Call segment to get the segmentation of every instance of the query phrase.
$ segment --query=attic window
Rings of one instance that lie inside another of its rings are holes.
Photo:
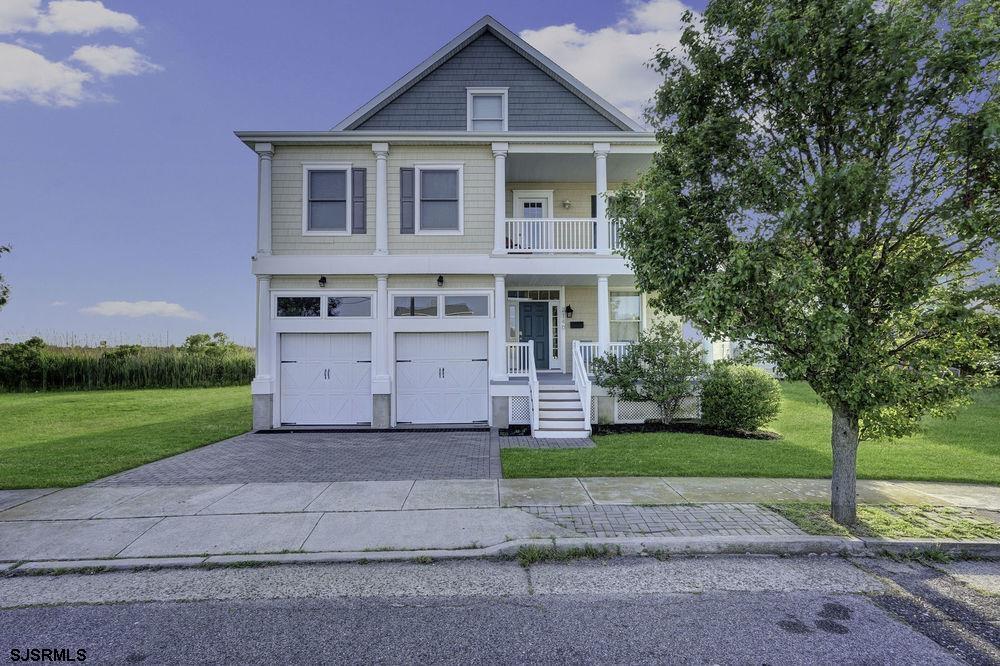
[[[508,88],[467,88],[467,131],[508,131]]]

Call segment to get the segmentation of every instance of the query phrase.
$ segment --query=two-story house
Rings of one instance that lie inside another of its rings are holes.
[[[630,420],[614,403],[602,403],[586,369],[593,356],[633,341],[651,316],[626,261],[617,253],[616,227],[606,219],[606,195],[646,166],[657,148],[653,135],[491,17],[484,17],[329,131],[240,131],[236,135],[259,156],[257,251],[251,267],[257,280],[257,370],[252,386],[255,428],[314,425],[492,424],[530,423],[536,436],[564,437],[586,434],[601,412],[607,420]]]

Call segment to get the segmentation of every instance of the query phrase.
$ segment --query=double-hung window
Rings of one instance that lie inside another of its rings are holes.
[[[508,127],[508,88],[467,88],[467,131],[492,131],[496,132],[507,131]]]
[[[349,234],[351,227],[351,206],[351,174],[350,165],[317,164],[303,166],[304,183],[303,210],[303,233],[307,235],[330,235]]]
[[[638,340],[641,327],[641,298],[638,293],[630,292],[610,292],[610,334],[613,342]]]
[[[463,230],[463,194],[462,190],[463,170],[461,165],[430,165],[416,167],[416,231],[420,233],[461,234]]]

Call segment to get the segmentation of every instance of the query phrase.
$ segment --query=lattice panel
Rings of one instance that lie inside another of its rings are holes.
[[[659,420],[662,416],[662,412],[656,404],[651,402],[616,401],[615,422],[620,423],[643,423],[649,420]],[[700,400],[698,396],[692,395],[684,398],[674,419],[695,419],[700,417]]]
[[[590,409],[591,421],[593,423],[598,423],[598,397],[592,394],[591,401],[591,411]]]
[[[509,399],[509,424],[531,424],[530,404],[530,400],[528,396],[511,396]]]

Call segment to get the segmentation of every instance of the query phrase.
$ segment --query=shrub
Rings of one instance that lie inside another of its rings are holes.
[[[592,367],[598,384],[606,388],[613,397],[629,401],[652,401],[660,407],[663,415],[662,421],[667,424],[674,418],[684,397],[692,394],[692,384],[699,380],[705,369],[702,344],[684,339],[678,327],[663,323],[641,334],[639,340],[631,346],[620,356],[610,353],[594,359]]]
[[[702,387],[701,402],[702,419],[705,423],[722,428],[752,431],[757,430],[774,419],[779,414],[781,393],[779,382],[766,372],[756,367],[722,362],[714,364]]]

